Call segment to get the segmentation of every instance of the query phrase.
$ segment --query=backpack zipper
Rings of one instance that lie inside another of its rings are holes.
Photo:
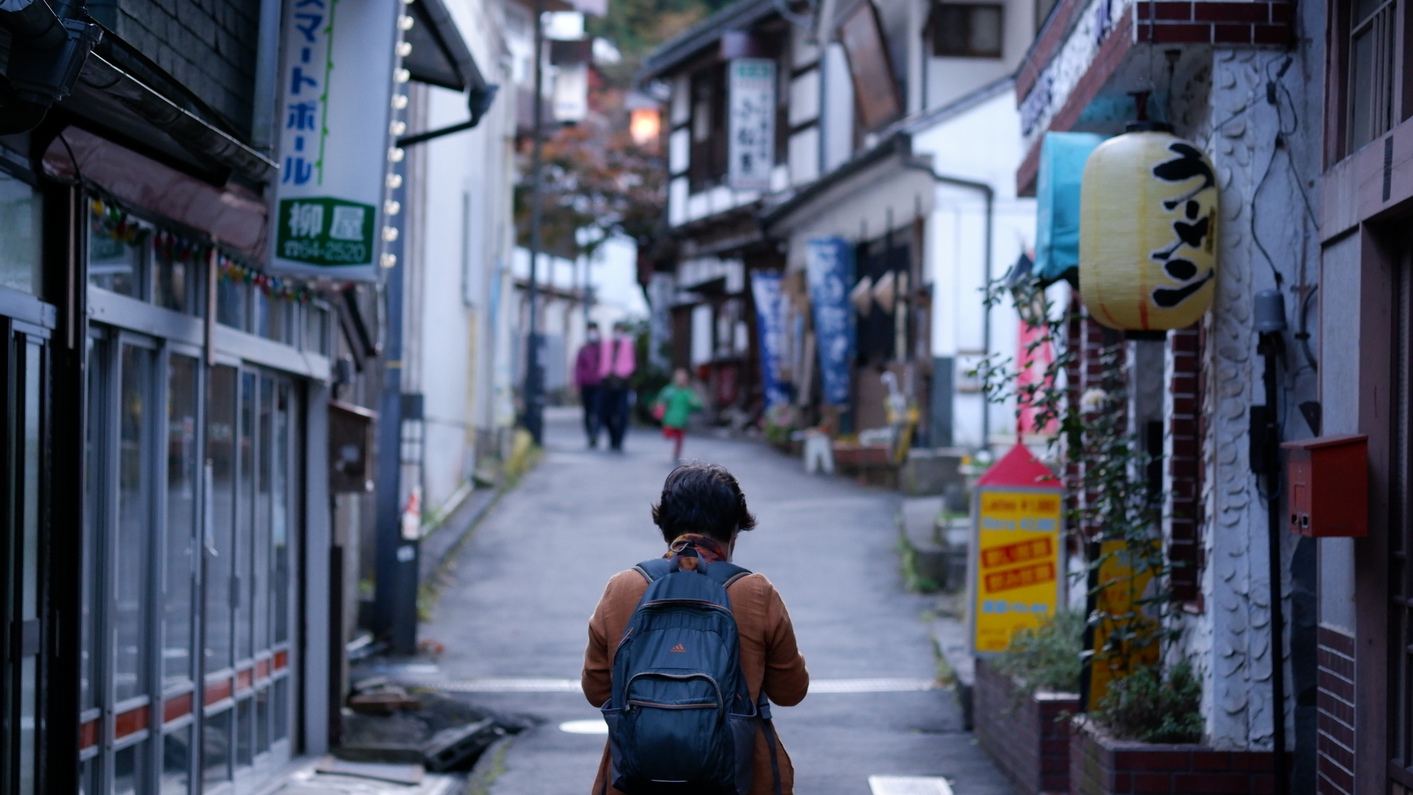
[[[677,680],[704,679],[712,685],[717,695],[717,709],[724,714],[727,708],[722,689],[717,681],[712,676],[705,674],[680,674],[650,672],[640,672],[629,679],[624,688],[625,695],[635,680],[641,677],[651,676]],[[636,703],[647,703],[628,698],[628,703],[630,707]]]
[[[649,607],[662,605],[687,604],[707,607],[731,614],[730,609],[716,603],[704,600],[690,599],[666,599],[640,604],[639,609]]]
[[[649,707],[661,709],[720,709],[717,705],[706,702],[695,704],[676,705],[653,702],[637,699],[631,699],[627,702],[630,706]]]

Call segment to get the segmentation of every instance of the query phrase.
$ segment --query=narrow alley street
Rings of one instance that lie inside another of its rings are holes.
[[[959,795],[1004,795],[1010,789],[962,727],[960,712],[950,691],[931,688],[937,669],[926,626],[919,618],[929,601],[901,589],[896,551],[895,495],[834,478],[808,476],[796,462],[761,444],[690,437],[685,455],[724,464],[738,476],[760,525],[739,543],[735,562],[769,576],[787,601],[812,678],[810,696],[797,708],[776,710],[776,724],[797,769],[797,792],[818,795],[869,793],[868,776],[944,776]],[[445,588],[420,636],[446,644],[433,677],[494,710],[531,716],[543,722],[512,740],[491,791],[495,795],[582,795],[589,790],[604,743],[603,735],[564,733],[561,723],[598,718],[577,687],[589,616],[609,576],[659,552],[661,544],[648,512],[670,467],[667,446],[649,430],[635,430],[621,455],[586,449],[573,413],[550,412],[544,460],[489,514],[460,554],[452,584]]]

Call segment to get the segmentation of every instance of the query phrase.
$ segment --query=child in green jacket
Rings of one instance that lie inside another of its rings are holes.
[[[654,402],[654,414],[661,420],[664,437],[674,442],[673,460],[680,459],[685,435],[684,430],[691,414],[703,408],[701,402],[695,391],[689,386],[687,370],[680,368],[674,372],[673,380],[660,391]]]

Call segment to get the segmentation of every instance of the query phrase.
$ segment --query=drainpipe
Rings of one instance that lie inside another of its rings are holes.
[[[990,285],[992,277],[994,207],[994,190],[989,184],[941,174],[934,170],[930,162],[924,159],[910,156],[903,163],[905,168],[925,172],[936,182],[981,193],[985,202],[985,231],[983,272],[984,284]],[[984,308],[983,331],[983,354],[988,357],[991,352],[991,308],[988,302]],[[984,401],[982,417],[982,449],[989,451],[991,426],[988,406]],[[910,146],[910,142],[905,139],[899,142],[900,147]]]
[[[260,4],[258,30],[253,111],[251,130],[251,140],[255,148],[267,154],[274,150],[276,133],[276,119],[275,108],[281,39],[280,35],[282,3],[278,0],[263,0]]]

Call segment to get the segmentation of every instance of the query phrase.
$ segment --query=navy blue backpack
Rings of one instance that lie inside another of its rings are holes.
[[[751,787],[757,724],[763,726],[770,745],[776,793],[780,793],[780,779],[768,703],[763,692],[759,704],[753,703],[740,666],[738,632],[725,587],[751,572],[727,562],[707,563],[689,546],[672,558],[647,561],[634,567],[649,583],[620,641],[613,663],[611,698],[601,709],[609,730],[612,786],[628,795],[747,795]],[[681,568],[683,557],[697,557],[695,571]]]

